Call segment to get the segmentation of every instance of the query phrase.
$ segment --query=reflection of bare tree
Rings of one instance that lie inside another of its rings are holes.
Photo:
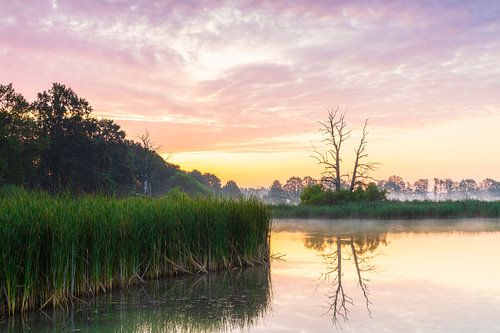
[[[373,271],[374,267],[370,262],[371,257],[361,250],[356,248],[354,238],[355,237],[351,236],[350,245],[352,253],[357,275],[358,279],[358,285],[361,289],[366,303],[366,308],[371,317],[371,311],[369,306],[371,303],[369,299],[368,285],[366,284],[370,281],[365,277],[363,277],[362,273],[367,272]]]
[[[336,251],[323,255],[328,264],[328,270],[325,274],[325,278],[334,286],[335,286],[334,293],[328,296],[329,303],[328,312],[332,314],[334,323],[336,323],[339,316],[345,321],[347,321],[347,316],[349,311],[346,304],[353,304],[352,299],[346,295],[342,282],[343,273],[342,272],[342,244],[339,238],[337,238],[336,245]],[[330,279],[333,274],[334,278]]]
[[[353,305],[353,299],[347,295],[343,282],[343,262],[348,263],[352,261],[355,269],[357,285],[361,290],[369,315],[371,316],[369,293],[368,284],[369,280],[365,274],[374,270],[374,266],[370,261],[378,254],[373,254],[380,244],[387,244],[386,239],[386,233],[381,234],[360,234],[338,235],[331,237],[323,237],[315,235],[306,238],[304,245],[308,248],[313,248],[321,253],[327,265],[327,271],[323,275],[323,279],[327,281],[333,286],[333,292],[327,295],[328,299],[327,313],[331,313],[334,324],[338,325],[341,318],[344,322],[348,322],[349,305]],[[331,251],[326,252],[327,248],[331,248]]]

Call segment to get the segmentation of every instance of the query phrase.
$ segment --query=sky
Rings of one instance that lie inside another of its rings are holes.
[[[217,174],[223,181],[234,179],[242,186],[269,186],[275,178],[283,182],[291,176],[319,176],[322,170],[311,156],[312,144],[322,149],[318,122],[326,118],[328,109],[339,107],[347,113],[347,122],[354,132],[343,153],[344,171],[352,169],[352,154],[365,119],[369,119],[369,159],[382,164],[372,175],[380,180],[396,173],[411,182],[419,178],[500,178],[500,1],[473,1],[432,0],[414,1],[321,1],[200,1],[56,0],[18,1],[0,0],[0,83],[10,83],[30,100],[35,100],[37,92],[49,89],[54,81],[70,87],[93,106],[96,116],[115,119],[132,140],[147,130],[165,158],[187,170],[196,169]]]

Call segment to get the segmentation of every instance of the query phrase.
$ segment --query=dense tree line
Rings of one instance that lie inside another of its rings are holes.
[[[138,142],[127,139],[124,131],[114,121],[107,119],[98,119],[92,116],[93,109],[87,101],[76,94],[72,89],[56,82],[49,90],[39,93],[35,101],[29,102],[9,84],[0,86],[0,185],[11,184],[50,191],[69,190],[74,192],[123,194],[130,193],[142,193],[148,195],[160,195],[175,187],[194,195],[208,195],[216,184],[202,182],[195,177],[179,170],[178,166],[166,162],[157,152],[148,135],[142,136]]]
[[[188,173],[191,176],[209,189],[212,195],[225,197],[232,198],[239,198],[243,196],[243,194],[236,182],[232,180],[228,180],[224,186],[221,185],[221,180],[215,175],[211,173],[202,173],[198,170],[194,170]]]
[[[323,196],[325,202],[363,201],[384,200],[386,196],[390,199],[419,200],[428,200],[495,199],[500,199],[500,182],[490,178],[477,182],[472,179],[464,179],[460,181],[454,181],[448,178],[444,179],[434,178],[433,183],[426,178],[419,179],[412,183],[405,181],[402,177],[394,175],[385,180],[380,180],[376,183],[359,184],[354,191],[350,191],[348,182],[341,182],[341,188],[337,192],[336,185],[327,177],[316,179],[308,176],[303,178],[292,176],[283,184],[278,180],[273,181],[269,188],[253,189],[252,194],[260,197],[267,203],[276,205],[287,204],[296,204],[319,200]]]

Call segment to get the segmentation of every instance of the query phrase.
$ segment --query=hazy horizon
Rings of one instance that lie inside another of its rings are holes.
[[[396,173],[408,181],[424,178],[477,179],[500,178],[500,149],[497,142],[500,119],[500,3],[496,1],[395,2],[377,1],[298,1],[281,5],[276,2],[252,1],[163,2],[149,1],[45,1],[13,2],[1,1],[3,12],[0,23],[0,83],[10,83],[31,101],[38,92],[49,89],[53,81],[64,83],[90,102],[97,116],[114,119],[132,139],[148,130],[164,156],[172,154],[169,160],[187,170],[196,169],[217,174],[223,181],[234,179],[242,187],[269,186],[275,178],[283,181],[292,176],[318,176],[322,170],[310,156],[312,143],[319,144],[321,139],[318,122],[325,119],[329,108],[340,107],[347,112],[348,125],[354,130],[349,145],[345,147],[346,168],[351,168],[350,157],[364,119],[370,118],[368,148],[370,159],[382,164],[373,176],[382,180]]]

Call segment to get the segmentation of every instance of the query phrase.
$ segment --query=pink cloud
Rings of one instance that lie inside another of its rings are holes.
[[[429,1],[295,1],[291,2],[245,1],[230,3],[219,1],[61,1],[6,2],[3,7],[5,18],[0,19],[0,81],[11,82],[30,98],[56,80],[72,86],[78,93],[89,100],[98,114],[117,119],[133,136],[149,127],[159,144],[173,150],[210,149],[232,143],[236,146],[259,139],[302,134],[315,131],[327,108],[341,105],[347,108],[354,124],[369,116],[376,127],[409,127],[477,115],[486,117],[500,109],[500,76],[499,4],[494,1],[452,1],[448,3]]]

